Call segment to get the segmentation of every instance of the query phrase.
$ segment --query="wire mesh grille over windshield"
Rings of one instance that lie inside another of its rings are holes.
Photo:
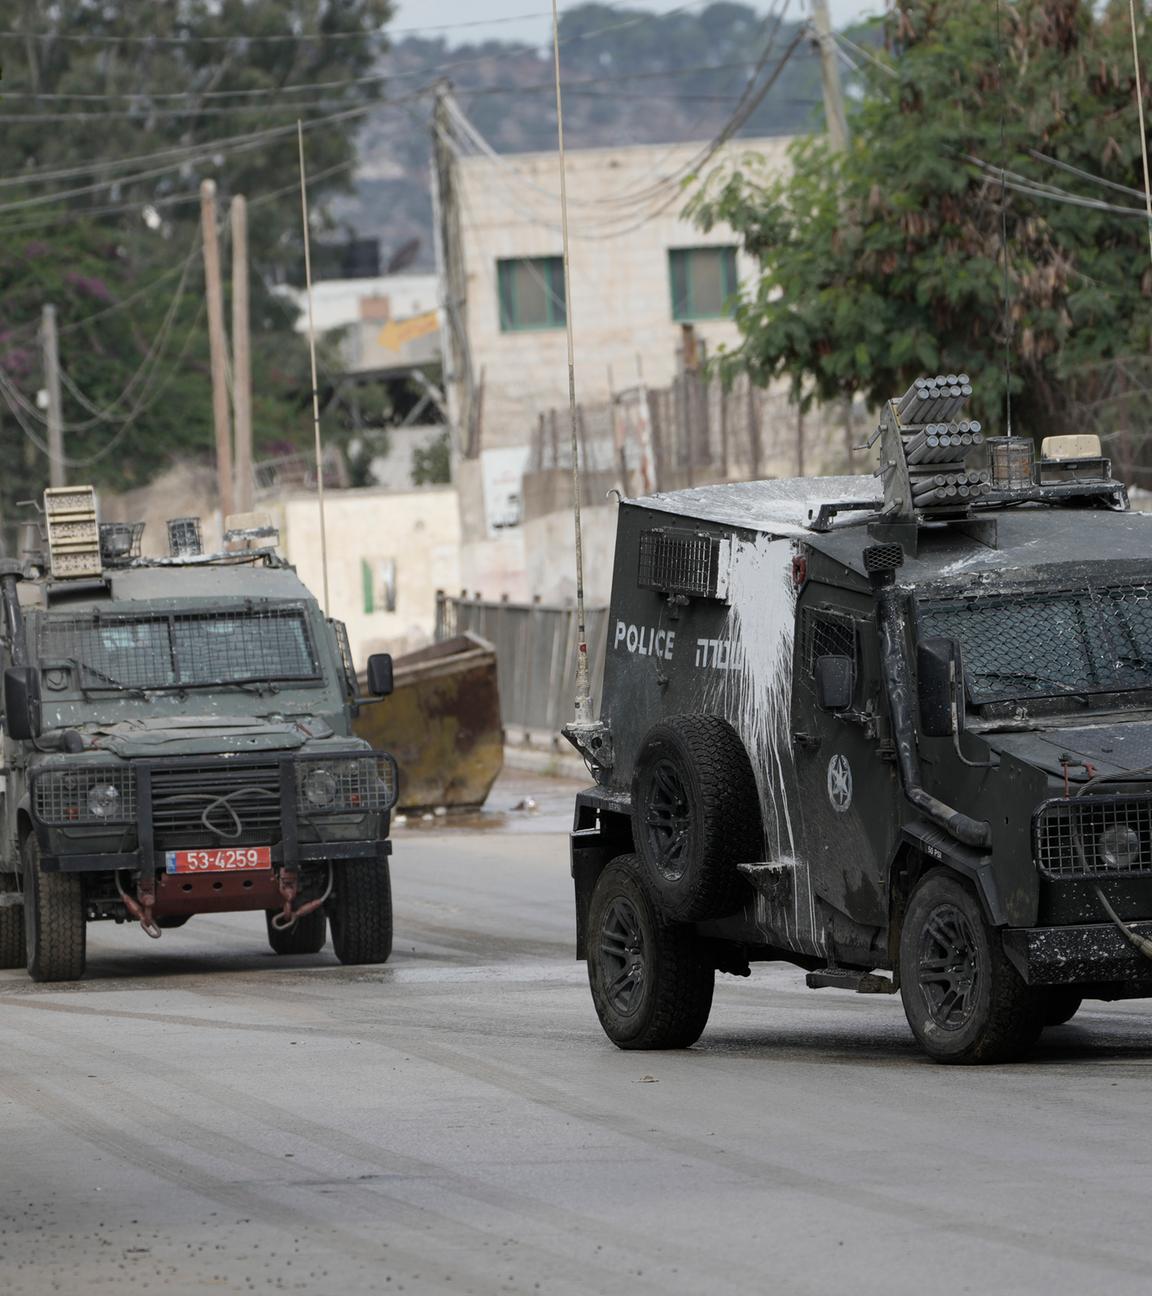
[[[953,637],[961,643],[969,698],[976,704],[1023,698],[1152,688],[1152,595],[1146,586],[1129,586],[1095,590],[1070,590],[1029,594],[981,595],[962,600],[921,603],[919,610],[920,635]]]
[[[70,617],[50,616],[41,619],[39,641],[41,664],[46,668],[65,666],[77,673],[77,683],[87,689],[166,688],[215,684],[316,679],[319,670],[304,611],[300,606],[281,606],[235,612],[213,611],[139,617],[103,616]]]

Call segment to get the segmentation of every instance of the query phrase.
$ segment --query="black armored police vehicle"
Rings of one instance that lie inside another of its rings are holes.
[[[205,555],[196,518],[170,521],[168,557],[136,557],[142,525],[99,524],[91,487],[47,490],[43,526],[34,524],[23,558],[0,560],[4,679],[4,726],[0,775],[0,967],[24,966],[36,981],[75,980],[85,969],[87,922],[136,920],[153,938],[203,912],[263,911],[268,942],[277,954],[318,953],[330,926],[335,954],[344,963],[383,962],[392,946],[388,828],[397,790],[396,762],[350,732],[357,687],[344,626],[327,618],[295,573],[276,553],[274,534],[255,514],[226,534],[226,550]],[[391,691],[391,658],[381,653],[368,661],[369,690],[378,697]]]
[[[705,1030],[716,971],[746,975],[753,961],[786,960],[806,970],[809,986],[901,995],[910,1027],[926,1052],[941,1062],[992,1062],[1022,1055],[1045,1027],[1068,1021],[1085,998],[1108,1000],[1152,995],[1152,519],[1134,511],[1092,436],[1047,439],[989,438],[961,414],[968,387],[964,375],[939,375],[887,405],[874,438],[881,456],[875,477],[720,484],[621,503],[600,720],[568,727],[596,782],[577,798],[572,846],[579,955],[587,960],[593,1000],[605,1032],[620,1048],[684,1048]]]

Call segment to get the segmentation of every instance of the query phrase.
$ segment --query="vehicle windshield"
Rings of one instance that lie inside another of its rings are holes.
[[[249,609],[126,615],[107,613],[76,615],[50,614],[39,619],[38,645],[40,664],[47,671],[68,667],[81,689],[172,689],[316,679],[320,673],[304,610],[300,605],[263,605]]]
[[[960,641],[969,698],[976,705],[1002,701],[1073,694],[1118,692],[1152,688],[1152,586],[1120,586],[1102,589],[1047,591],[1030,594],[981,594],[959,599],[921,602],[919,609],[920,636],[946,636]]]

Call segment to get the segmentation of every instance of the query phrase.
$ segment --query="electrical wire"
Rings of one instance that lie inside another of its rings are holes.
[[[572,237],[596,241],[620,237],[639,228],[664,211],[682,192],[681,181],[707,163],[740,128],[773,86],[804,36],[804,29],[800,28],[766,81],[757,88],[755,83],[771,52],[787,7],[787,0],[783,9],[776,17],[772,34],[736,109],[713,139],[670,175],[649,186],[591,204],[598,207],[656,205],[637,217],[635,212],[623,211],[609,215],[604,220],[570,231]],[[484,155],[515,175],[515,168],[488,144],[456,105],[452,104],[454,123],[465,125],[469,139],[482,143]],[[524,207],[502,190],[501,195],[509,206],[530,223],[557,231],[555,223]],[[555,195],[525,179],[529,187],[551,199]],[[458,150],[457,142],[446,136],[444,141]]]
[[[364,29],[333,32],[207,35],[197,35],[191,32],[170,36],[103,34],[30,33],[0,29],[0,39],[143,45],[231,44],[321,43],[340,40],[382,39],[390,42],[394,37],[508,24],[551,17],[551,11],[537,11],[530,13],[441,24],[398,28]],[[710,3],[714,0],[691,0],[669,11],[659,12],[582,34],[576,39],[584,39],[655,18],[665,18]],[[599,8],[616,9],[625,4],[635,4],[638,0],[599,0]],[[561,9],[562,14],[585,7],[584,0]]]
[[[91,193],[114,185],[128,185],[183,169],[196,161],[211,160],[218,152],[238,153],[258,147],[269,140],[284,136],[296,127],[280,126],[253,133],[242,142],[223,150],[206,146],[199,148],[196,154],[167,165],[74,188],[45,194],[0,205],[0,215],[8,211],[21,210]],[[362,116],[369,110],[365,107],[358,107],[312,120],[303,128],[307,130],[324,129]]]

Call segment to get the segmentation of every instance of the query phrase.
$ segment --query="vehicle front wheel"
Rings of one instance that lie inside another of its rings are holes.
[[[989,924],[974,890],[949,872],[937,869],[927,873],[914,890],[902,925],[900,941],[900,988],[907,1019],[919,1043],[935,1061],[964,1064],[994,1063],[1015,1060],[1032,1048],[1044,1024],[1042,994],[1026,985],[1006,957],[996,931]]]
[[[392,951],[393,926],[389,868],[386,861],[352,860],[334,866],[333,892],[325,906],[330,923],[334,952],[341,963],[349,965],[385,963]]]
[[[268,942],[273,952],[278,955],[294,955],[315,954],[323,949],[327,941],[327,919],[323,910],[317,910],[298,919],[292,927],[282,930],[273,926],[273,919],[282,911],[276,910],[267,910],[266,915]]]
[[[591,994],[600,1022],[609,1039],[621,1049],[651,1050],[685,1048],[696,1042],[706,1026],[712,1002],[715,972],[693,927],[667,923],[659,916],[646,878],[636,856],[620,856],[606,866],[595,885],[588,913],[587,958]]]
[[[5,904],[0,909],[0,969],[24,968],[26,963],[23,904]],[[17,874],[0,874],[0,891],[8,895],[14,895],[21,891]]]
[[[82,878],[78,874],[62,872],[44,872],[41,867],[39,844],[30,834],[23,846],[23,864],[24,922],[27,971],[34,981],[43,982],[76,980],[83,976],[86,960],[86,925]]]

